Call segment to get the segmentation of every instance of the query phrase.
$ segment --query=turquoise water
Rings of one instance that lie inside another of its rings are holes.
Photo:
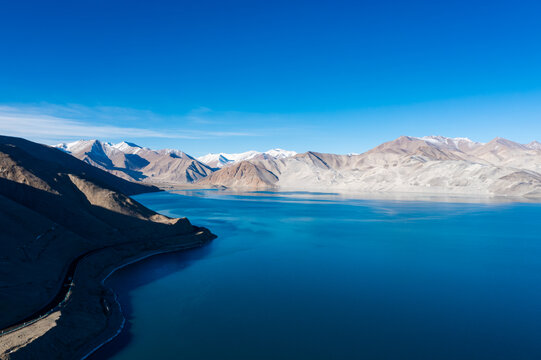
[[[170,216],[187,216],[195,224],[209,227],[219,237],[208,247],[185,253],[160,255],[117,272],[107,283],[115,289],[128,316],[127,327],[118,338],[97,353],[93,358],[128,359],[407,359],[541,359],[541,208],[540,204],[460,204],[428,202],[346,200],[323,194],[311,196],[260,193],[255,196],[233,195],[217,191],[187,191],[180,194],[162,193],[141,195],[135,198],[152,209]]]

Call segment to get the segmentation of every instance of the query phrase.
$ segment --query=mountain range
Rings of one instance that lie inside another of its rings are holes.
[[[365,192],[397,192],[443,194],[524,196],[533,197],[541,196],[541,143],[534,141],[528,144],[521,144],[502,138],[496,138],[487,143],[476,142],[466,138],[451,138],[440,136],[413,137],[402,136],[392,141],[384,143],[362,154],[337,155],[310,151],[301,154],[291,151],[276,149],[264,152],[250,151],[236,154],[220,153],[202,156],[197,159],[178,150],[153,150],[124,142],[114,145],[93,140],[57,145],[61,149],[88,163],[130,180],[148,182],[156,184],[165,183],[182,184],[193,183],[199,187],[220,187],[244,189],[262,189],[323,190]]]
[[[273,149],[265,152],[251,151],[229,154],[223,153],[206,155],[196,159],[182,151],[173,149],[152,150],[129,142],[122,142],[115,144],[95,140],[83,140],[55,145],[55,147],[66,152],[87,163],[100,168],[124,179],[135,181],[148,182],[156,184],[184,184],[196,182],[222,167],[231,165],[245,160],[266,159],[278,159],[293,156],[297,152],[278,149]]]
[[[280,159],[296,155],[297,152],[280,149],[273,149],[264,152],[252,151],[254,150],[241,153],[234,153],[230,154],[226,153],[218,153],[214,154],[212,153],[196,158],[200,161],[214,168],[221,168],[227,165],[232,165],[232,164],[247,160],[274,159]]]
[[[70,143],[64,143],[54,146],[64,151],[87,163],[107,171],[126,180],[159,183],[172,183],[181,184],[190,183],[207,176],[214,171],[214,169],[181,151],[172,149],[154,150],[126,142],[115,144],[108,143],[97,140],[82,140]]]
[[[356,155],[342,155],[308,152],[281,159],[257,159],[241,162],[224,168],[211,174],[197,183],[201,186],[207,186],[250,189],[262,189],[321,190],[365,192],[400,192],[434,194],[495,195],[541,197],[541,151],[537,142],[525,145],[501,138],[497,138],[487,143],[478,143],[465,138],[448,138],[439,136],[419,137],[402,136],[397,139],[380,145],[362,154]]]

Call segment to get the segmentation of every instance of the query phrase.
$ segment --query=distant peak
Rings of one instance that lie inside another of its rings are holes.
[[[535,150],[541,150],[541,143],[537,141],[533,141],[526,145],[527,148]]]
[[[215,167],[220,167],[247,160],[260,159],[261,157],[265,158],[281,159],[293,156],[297,154],[295,151],[290,151],[278,148],[276,148],[263,152],[252,150],[240,153],[212,153],[196,158],[200,161],[208,165]]]
[[[180,150],[174,149],[162,149],[164,150],[160,150],[157,152],[163,154],[167,154],[171,157],[176,158],[186,158],[193,159],[191,156]]]
[[[284,158],[293,156],[297,154],[295,151],[290,151],[278,148],[274,148],[276,149],[272,149],[265,152],[263,153],[265,154],[275,158]]]
[[[490,142],[495,142],[503,144],[516,144],[513,141],[506,139],[502,137],[496,137]]]
[[[524,150],[530,148],[526,145],[523,145],[519,143],[500,137],[496,137],[487,144],[496,149],[501,148],[516,149],[520,149]]]
[[[501,137],[496,137],[490,142],[496,142],[504,144],[516,144],[521,145],[511,140]]]
[[[113,147],[118,148],[127,148],[125,147],[134,148],[141,148],[141,146],[137,145],[137,144],[125,141],[123,141],[114,145],[113,146]]]
[[[476,143],[470,139],[466,137],[454,137],[454,138],[442,136],[443,135],[431,135],[429,136],[417,137],[417,139],[428,141],[436,141],[444,143],[445,142],[456,142],[461,141],[463,142]]]
[[[103,145],[99,140],[95,139],[91,139],[89,140],[80,140],[72,142],[55,145],[55,147],[60,149],[68,153],[73,153],[78,152],[82,150],[87,150],[93,148],[97,146],[102,147]]]

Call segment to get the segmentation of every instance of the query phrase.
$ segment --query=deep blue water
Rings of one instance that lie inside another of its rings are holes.
[[[108,282],[119,295],[122,306],[128,314],[128,326],[118,337],[93,358],[132,359],[230,359],[234,360],[305,359],[541,359],[541,205],[512,203],[468,204],[404,201],[346,200],[322,194],[307,198],[303,194],[283,196],[261,193],[257,196],[231,195],[216,191],[187,191],[182,194],[162,193],[141,195],[135,198],[152,209],[170,216],[187,216],[195,224],[209,227],[219,237],[211,245],[195,251],[157,256],[119,271]]]

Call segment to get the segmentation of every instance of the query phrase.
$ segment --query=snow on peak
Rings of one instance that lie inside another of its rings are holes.
[[[213,154],[214,153],[210,153],[208,154],[197,158],[197,160],[210,166],[217,167],[221,167],[226,164],[230,162],[232,162],[232,160],[228,159],[223,153]]]
[[[98,140],[95,139],[91,140],[79,140],[74,142],[57,144],[57,145],[53,146],[68,153],[75,153],[91,148],[96,145],[100,146],[109,145],[111,144],[106,143],[102,143]]]
[[[222,168],[225,165],[233,163],[251,159],[261,154],[260,152],[254,151],[249,151],[241,153],[210,153],[200,157],[196,159],[212,167]]]
[[[276,149],[272,149],[265,152],[263,153],[270,156],[272,156],[271,157],[279,159],[293,156],[297,154],[295,151],[290,151],[277,148]]]
[[[418,138],[419,139],[429,142],[436,143],[445,144],[462,142],[467,143],[475,143],[475,142],[465,137],[460,137],[452,138],[441,136],[437,136],[431,135],[433,136],[426,136]]]
[[[120,152],[129,154],[133,154],[137,152],[143,148],[135,144],[127,142],[122,142],[114,144],[93,139],[94,140],[79,140],[74,142],[57,144],[58,145],[53,146],[68,153],[90,152],[97,151],[102,151],[109,155],[116,152]]]
[[[229,160],[234,162],[238,162],[246,160],[249,160],[261,154],[261,152],[251,150],[241,153],[231,153],[233,154],[220,153],[220,156],[221,155]]]
[[[112,145],[112,147],[116,149],[125,153],[134,153],[142,149],[143,148],[133,143],[122,141],[122,142]]]
[[[69,152],[68,149],[68,147],[70,143],[58,143],[60,144],[52,145],[52,147],[56,148],[65,152]]]
[[[191,156],[180,150],[174,149],[162,149],[164,150],[159,150],[158,153],[163,154],[165,154],[175,158],[186,158],[193,159]]]
[[[472,149],[478,146],[482,145],[482,143],[476,142],[468,138],[464,137],[460,137],[452,138],[441,136],[437,136],[431,135],[433,136],[415,137],[415,139],[421,140],[439,147],[444,147],[449,149],[464,150],[468,149]]]
[[[260,156],[267,156],[276,159],[281,159],[296,155],[296,152],[276,148],[264,152],[260,152],[252,150],[240,153],[212,153],[196,158],[200,161],[210,166],[220,168],[226,165],[247,160],[250,160]]]
[[[526,145],[527,148],[534,150],[541,150],[541,143],[537,141],[533,141]]]

